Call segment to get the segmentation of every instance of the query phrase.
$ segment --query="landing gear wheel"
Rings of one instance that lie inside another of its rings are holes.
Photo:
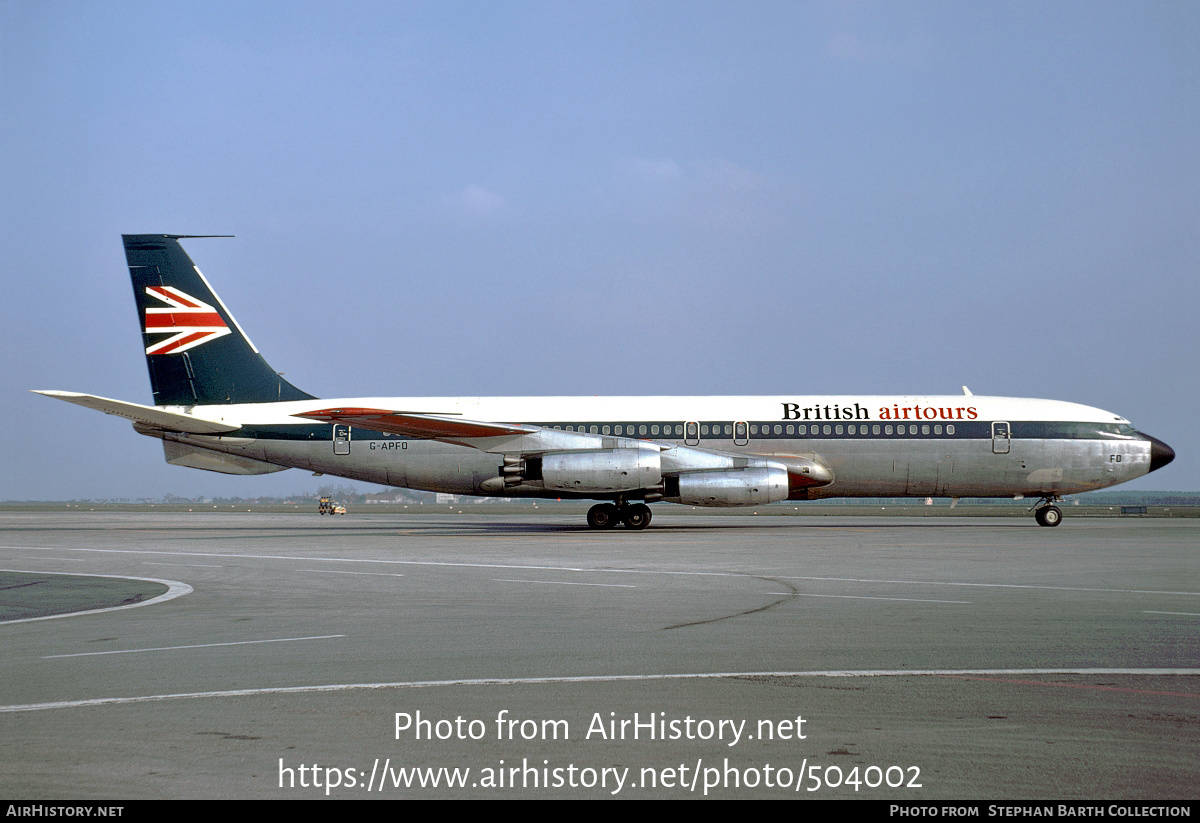
[[[1057,506],[1050,505],[1038,509],[1035,514],[1035,520],[1040,526],[1047,527],[1053,527],[1057,526],[1062,522],[1063,516],[1061,511]]]
[[[596,505],[589,509],[587,516],[587,521],[590,528],[595,529],[611,529],[615,527],[618,521],[618,512],[616,506],[612,504],[605,503]]]
[[[652,518],[651,508],[645,504],[635,504],[626,508],[623,514],[623,521],[628,529],[637,530],[645,529],[649,524]]]

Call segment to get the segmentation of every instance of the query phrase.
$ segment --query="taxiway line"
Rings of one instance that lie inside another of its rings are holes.
[[[1029,669],[864,670],[788,671],[559,676],[515,678],[495,678],[338,684],[280,687],[100,698],[0,706],[0,713],[26,712],[105,705],[118,705],[175,700],[256,696],[263,695],[337,692],[359,690],[409,689],[456,686],[531,685],[612,682],[733,679],[772,677],[785,678],[934,677],[964,677],[1065,675],[1200,676],[1200,668],[1035,668]]]
[[[841,599],[856,599],[927,603],[946,604],[971,604],[971,601],[944,600],[876,596],[842,595],[825,594],[801,592],[765,592],[766,595],[780,595],[794,597],[807,597]]]
[[[493,579],[493,582],[524,583],[587,586],[612,587],[637,588],[631,584],[596,583],[564,581],[538,580],[502,579]]]
[[[342,633],[333,635],[298,637],[226,642],[184,645],[179,646],[116,650],[80,653],[50,655],[42,656],[43,659],[73,658],[77,657],[178,650],[217,647],[313,640],[328,639],[346,637]]]
[[[192,587],[182,582],[153,578],[148,578],[131,575],[118,575],[72,572],[52,572],[36,570],[0,569],[0,572],[9,572],[27,574],[49,574],[72,577],[95,577],[128,580],[138,580],[159,583],[168,586],[168,591],[156,597],[140,602],[110,607],[80,611],[75,611],[37,617],[0,621],[1,626],[86,615],[90,615],[140,607],[160,603],[180,597],[193,592]]]

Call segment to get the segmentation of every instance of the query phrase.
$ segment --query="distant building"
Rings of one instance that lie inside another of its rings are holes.
[[[404,494],[400,492],[395,492],[390,491],[374,494],[368,494],[363,496],[363,504],[391,504],[408,502]]]

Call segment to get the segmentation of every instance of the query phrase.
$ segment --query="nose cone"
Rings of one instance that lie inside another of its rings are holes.
[[[1143,433],[1143,435],[1150,443],[1150,471],[1156,470],[1168,464],[1175,458],[1175,454],[1174,450],[1162,441]]]

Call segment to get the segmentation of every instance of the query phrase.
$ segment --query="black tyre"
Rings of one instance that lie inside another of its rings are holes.
[[[623,519],[627,528],[635,530],[641,530],[646,528],[649,524],[652,518],[650,507],[644,504],[636,504],[628,507],[624,513]]]
[[[1062,522],[1063,516],[1061,510],[1057,507],[1051,505],[1038,509],[1035,515],[1035,519],[1040,526],[1047,527],[1056,527]]]
[[[589,527],[593,529],[610,529],[614,528],[618,521],[618,515],[616,506],[612,504],[599,504],[594,506],[588,511],[587,520]]]

